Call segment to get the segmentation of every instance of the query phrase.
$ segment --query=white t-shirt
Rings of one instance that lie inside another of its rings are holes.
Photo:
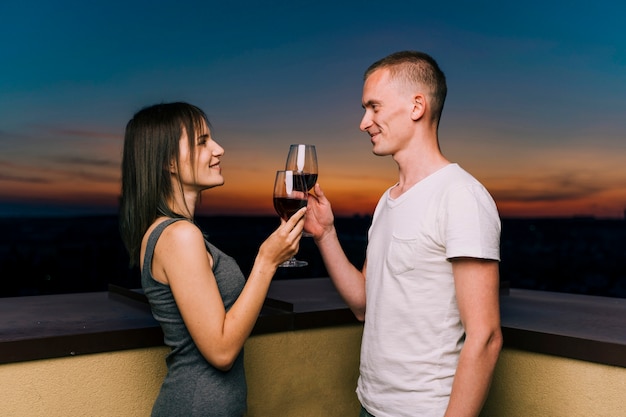
[[[456,164],[449,164],[416,184],[396,199],[391,198],[388,189],[378,202],[369,232],[366,279],[366,311],[357,394],[364,407],[376,417],[441,417],[445,412],[448,403],[459,355],[465,336],[456,300],[453,274],[450,258],[467,257],[499,260],[500,220],[495,203],[485,188],[473,177]]]

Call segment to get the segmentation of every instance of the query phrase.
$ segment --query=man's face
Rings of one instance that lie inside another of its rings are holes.
[[[360,129],[370,135],[374,155],[393,155],[404,148],[411,136],[414,122],[411,116],[414,106],[411,93],[406,86],[391,78],[388,69],[382,68],[372,73],[365,81],[363,89],[362,103],[365,113],[360,124]]]

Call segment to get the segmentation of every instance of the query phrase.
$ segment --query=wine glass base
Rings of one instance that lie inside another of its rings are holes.
[[[292,258],[278,265],[280,267],[303,267],[308,265],[308,262],[300,260],[294,259],[296,258]]]

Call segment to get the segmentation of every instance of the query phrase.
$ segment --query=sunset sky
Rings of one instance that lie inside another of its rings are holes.
[[[362,73],[372,62],[392,52],[405,49],[423,50],[437,59],[447,77],[449,91],[439,132],[443,154],[475,175],[491,191],[502,216],[570,216],[623,217],[626,206],[626,9],[624,1],[483,1],[471,2],[367,1],[271,1],[267,2],[185,1],[6,1],[0,7],[0,216],[23,215],[115,213],[119,192],[121,151],[125,124],[139,108],[159,102],[187,101],[205,109],[213,126],[213,136],[226,150],[222,165],[226,185],[203,193],[202,214],[274,214],[271,199],[274,171],[283,168],[290,143],[311,143],[317,146],[320,180],[338,215],[371,214],[381,193],[398,179],[393,160],[372,155],[369,137],[360,131]]]

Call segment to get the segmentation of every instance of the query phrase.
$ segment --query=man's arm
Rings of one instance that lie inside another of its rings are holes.
[[[334,218],[330,203],[326,198],[320,186],[315,184],[315,195],[309,194],[305,224],[305,230],[311,233],[319,249],[328,273],[340,295],[358,319],[363,321],[365,317],[365,278],[366,260],[361,272],[349,261],[340,244],[334,225]]]
[[[461,352],[452,388],[451,396],[445,417],[475,417],[479,415],[488,393],[493,373],[502,345],[502,337],[500,325],[499,298],[499,263],[494,261],[470,258],[457,258],[452,260],[458,306],[466,334],[465,342]]]

